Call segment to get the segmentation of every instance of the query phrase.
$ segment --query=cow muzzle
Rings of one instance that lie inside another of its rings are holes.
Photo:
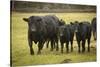
[[[31,29],[32,32],[36,32],[36,29]]]
[[[79,30],[75,30],[76,34],[78,31]]]
[[[61,36],[63,36],[62,32],[60,35]]]

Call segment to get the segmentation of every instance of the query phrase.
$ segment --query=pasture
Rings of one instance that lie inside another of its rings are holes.
[[[35,15],[41,16],[42,14],[42,16],[47,15],[55,15],[60,19],[64,19],[62,20],[66,21],[66,23],[72,22],[77,20],[78,21],[87,21],[91,22],[92,18],[96,16],[96,13],[24,13],[12,12],[11,17],[11,53],[12,59],[11,57],[12,63],[12,65],[15,66],[31,65],[49,64],[71,63],[87,62],[92,62],[96,61],[96,41],[93,40],[93,36],[92,35],[91,44],[90,53],[86,51],[88,50],[86,49],[85,53],[80,53],[79,55],[78,50],[77,44],[75,39],[74,37],[74,42],[73,47],[74,45],[74,51],[72,52],[67,53],[66,54],[65,49],[64,47],[64,52],[65,53],[61,54],[60,47],[59,45],[59,51],[53,50],[55,51],[50,51],[50,45],[49,48],[48,47],[47,49],[45,44],[44,47],[43,47],[41,55],[37,55],[37,48],[38,50],[36,43],[35,45],[33,41],[33,46],[35,53],[35,55],[30,55],[28,43],[27,36],[28,31],[28,27],[27,22],[25,22],[24,23],[23,18],[26,18],[30,16]],[[86,42],[86,46],[87,48],[87,44]]]

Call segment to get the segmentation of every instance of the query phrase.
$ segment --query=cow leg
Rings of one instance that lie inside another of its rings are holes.
[[[78,42],[78,51],[80,54],[80,41],[76,41]]]
[[[69,42],[70,41],[66,42],[66,51],[68,54],[69,50]]]
[[[93,33],[94,40],[96,40],[96,34],[94,30]]]
[[[61,43],[61,53],[63,53],[63,51],[64,43]]]
[[[56,42],[56,51],[60,50],[59,49],[58,44],[58,39]]]
[[[40,49],[41,51],[44,45],[44,43],[41,43],[41,47]]]
[[[73,40],[71,40],[71,52],[73,52]]]
[[[95,41],[95,32],[93,30],[93,36]]]
[[[34,51],[32,47],[32,42],[29,38],[28,43],[29,41],[30,53],[32,55],[34,55]]]
[[[85,52],[85,40],[82,40],[82,52]]]
[[[56,51],[58,51],[59,50],[58,43],[56,45]]]
[[[46,46],[47,49],[49,45],[49,41],[48,39]]]
[[[90,52],[90,37],[88,40],[88,52]]]
[[[96,40],[97,36],[96,31],[94,35],[95,36],[94,40]]]
[[[55,49],[55,41],[53,41],[53,49]]]
[[[42,44],[38,43],[38,53],[36,54],[40,54],[41,52],[41,45]]]
[[[41,42],[39,42],[38,45],[38,53],[36,54],[41,54],[41,51],[43,47],[43,43]]]
[[[51,51],[53,51],[53,40],[51,40]]]
[[[97,32],[95,32],[95,41],[97,38]]]

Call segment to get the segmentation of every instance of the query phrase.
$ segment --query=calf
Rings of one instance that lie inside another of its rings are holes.
[[[60,34],[60,38],[61,48],[61,53],[63,53],[64,42],[65,44],[66,42],[66,52],[69,52],[69,47],[70,35],[71,37],[70,32],[70,26],[66,24],[59,27]]]

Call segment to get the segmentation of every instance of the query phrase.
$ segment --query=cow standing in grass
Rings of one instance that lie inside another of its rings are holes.
[[[90,52],[90,46],[91,32],[91,24],[88,22],[80,22],[79,24],[77,20],[74,24],[75,28],[76,38],[78,45],[78,51],[80,54],[80,48],[82,45],[82,52],[86,51],[85,50],[85,43],[87,39],[88,47],[88,52]],[[82,40],[82,44],[80,44],[81,42]]]
[[[58,34],[58,38],[56,42],[54,39],[54,42],[53,49],[52,48],[51,46],[51,52],[55,47],[58,48],[56,50],[58,51],[59,50],[58,45],[54,45],[59,42],[57,42],[59,39],[59,33]],[[57,22],[59,27],[65,24],[65,21],[61,19],[61,20],[58,21],[60,22]],[[48,48],[49,47],[50,39],[48,39],[46,43],[46,47]],[[59,32],[59,31],[58,29],[57,32]]]
[[[69,41],[71,44],[71,53],[73,50],[73,41],[74,33],[74,29],[73,24],[65,24],[59,27],[60,36],[59,34],[60,38],[61,48],[61,53],[63,53],[64,42],[66,45],[66,52],[69,52]]]
[[[57,45],[57,48],[56,48],[58,51],[58,29],[59,19],[55,16],[48,15],[44,16],[31,16],[28,18],[24,18],[22,19],[28,23],[28,41],[30,49],[30,54],[33,55],[34,53],[34,51],[32,47],[32,42],[33,40],[36,45],[38,42],[38,54],[40,54],[44,44],[47,40],[48,38],[51,42],[51,50],[53,50],[53,45],[55,41]]]
[[[96,30],[97,26],[96,23],[97,25],[96,18],[97,17],[93,18],[91,23],[92,27],[92,29],[94,40],[96,40],[97,36],[97,28]]]

